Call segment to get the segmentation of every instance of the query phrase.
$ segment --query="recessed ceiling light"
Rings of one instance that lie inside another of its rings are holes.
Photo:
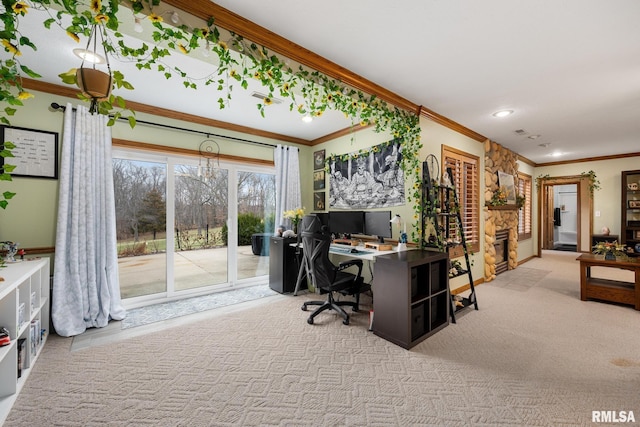
[[[87,50],[85,49],[77,48],[73,49],[73,53],[78,57],[88,62],[101,64],[106,62],[105,58],[98,54],[92,51]]]
[[[550,146],[552,144],[550,143],[541,143],[543,144],[539,144],[539,146],[545,148]]]
[[[556,151],[551,154],[552,157],[558,157],[563,155],[563,153],[558,151]]]
[[[493,114],[494,117],[502,118],[510,115],[515,111],[511,110],[501,110],[494,113]]]
[[[306,123],[309,123],[313,121],[312,115],[306,114],[302,117],[302,121]]]
[[[533,140],[537,139],[541,137],[542,136],[538,134],[536,135],[532,135],[528,136],[528,138]]]

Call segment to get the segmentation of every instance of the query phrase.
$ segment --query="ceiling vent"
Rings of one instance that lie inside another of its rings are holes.
[[[269,97],[267,94],[265,94],[258,92],[254,91],[251,95],[253,97],[259,99],[263,101],[265,99]],[[283,101],[280,99],[275,98],[271,98],[273,104],[281,104]]]

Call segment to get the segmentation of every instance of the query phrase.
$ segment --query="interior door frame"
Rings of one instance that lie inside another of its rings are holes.
[[[547,222],[547,215],[551,212],[553,207],[548,205],[547,195],[553,191],[552,187],[558,185],[577,184],[577,203],[579,214],[577,217],[577,251],[586,253],[591,251],[591,242],[593,226],[593,200],[590,188],[590,179],[581,175],[567,176],[538,178],[538,209],[537,213],[538,219],[538,239],[537,256],[541,258],[542,252],[543,238],[554,231],[549,229]]]

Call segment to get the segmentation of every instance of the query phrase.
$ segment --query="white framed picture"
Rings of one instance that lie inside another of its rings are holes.
[[[515,187],[514,176],[503,172],[498,170],[498,182],[499,188],[505,192],[507,204],[516,204],[516,194]]]

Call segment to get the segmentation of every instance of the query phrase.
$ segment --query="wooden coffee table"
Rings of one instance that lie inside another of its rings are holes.
[[[635,310],[640,310],[640,259],[636,258],[631,258],[628,260],[605,260],[601,255],[587,254],[582,254],[577,259],[580,263],[581,300],[585,301],[591,299],[624,304],[634,306]],[[634,271],[635,282],[627,282],[591,277],[591,267],[594,266],[616,268]]]

